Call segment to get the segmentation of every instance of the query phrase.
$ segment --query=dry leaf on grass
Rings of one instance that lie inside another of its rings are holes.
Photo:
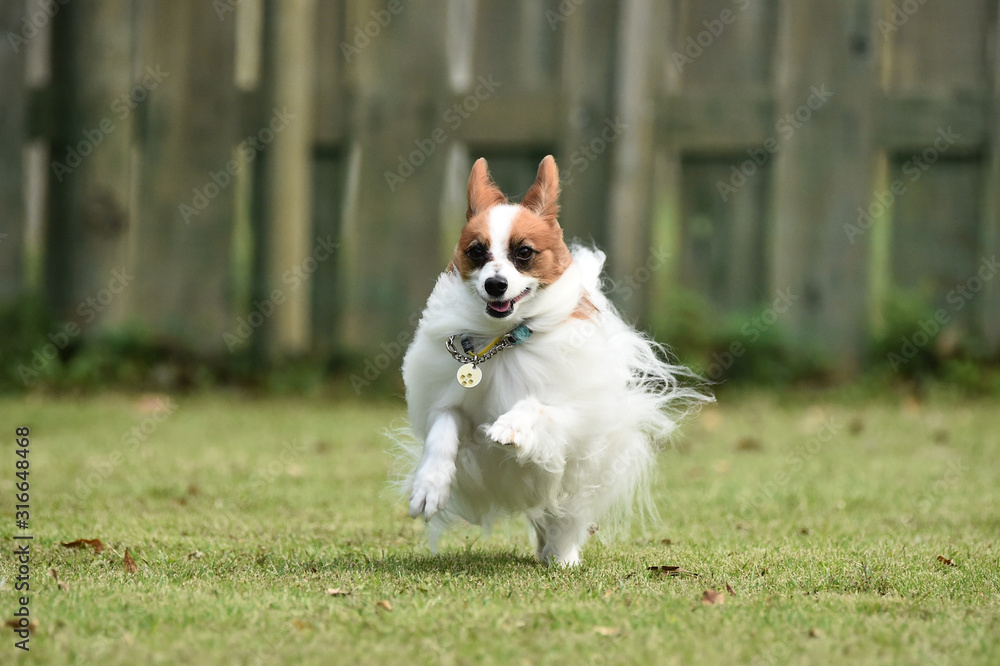
[[[325,593],[330,596],[337,597],[347,596],[351,594],[350,590],[339,588],[328,588]]]
[[[760,451],[763,447],[760,441],[754,437],[744,436],[737,440],[735,447],[736,451]]]
[[[706,589],[703,593],[701,600],[702,605],[723,605],[725,600],[724,594],[713,589]]]
[[[50,569],[50,573],[57,584],[57,586],[60,590],[67,591],[69,590],[69,584],[60,581],[58,573],[55,568]]]
[[[953,560],[945,557],[941,555],[937,556],[938,561],[947,566],[956,566]]]
[[[825,636],[825,632],[821,629],[815,627],[810,629],[809,634],[808,634],[810,638],[822,638]]]
[[[689,571],[678,566],[666,565],[657,565],[655,566],[649,566],[647,570],[658,572],[666,576],[676,576],[687,575],[697,576],[701,575],[693,571]]]
[[[204,558],[205,554],[203,552],[196,550],[187,554],[187,558],[192,560]]]
[[[729,583],[726,584],[726,589],[728,593],[732,596],[736,596],[736,592],[735,591]]]
[[[619,628],[603,626],[595,626],[593,631],[602,636],[610,637],[619,636],[623,631]]]
[[[100,539],[77,539],[77,540],[60,544],[61,546],[69,548],[79,548],[92,547],[95,552],[99,554],[105,550],[105,546]]]
[[[381,600],[376,603],[376,608],[389,612],[392,611],[392,605],[389,601],[385,600]]]
[[[28,623],[26,627],[22,626],[19,618],[6,620],[5,625],[6,626],[16,630],[21,630],[26,629],[30,632],[34,632],[39,626],[39,622],[37,619],[33,619]]]
[[[124,569],[126,573],[133,573],[133,574],[138,572],[138,568],[134,560],[130,555],[128,548],[126,548],[124,559]]]

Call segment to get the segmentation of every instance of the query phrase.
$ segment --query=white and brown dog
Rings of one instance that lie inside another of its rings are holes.
[[[579,246],[567,247],[558,220],[559,181],[556,163],[550,155],[541,162],[535,182],[519,205],[509,203],[491,179],[484,158],[474,164],[469,182],[467,220],[449,267],[437,280],[403,364],[410,427],[414,436],[411,459],[418,462],[410,477],[409,514],[432,522],[432,546],[443,527],[458,517],[487,528],[498,516],[523,512],[535,528],[538,559],[566,566],[577,565],[591,526],[615,508],[630,510],[638,493],[643,497],[656,450],[674,429],[677,415],[706,396],[678,384],[677,377],[689,372],[664,360],[661,348],[622,320],[600,287],[604,253]]]

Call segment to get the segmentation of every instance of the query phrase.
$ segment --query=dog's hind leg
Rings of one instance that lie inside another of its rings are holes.
[[[583,520],[576,516],[545,516],[536,526],[536,533],[544,533],[544,545],[539,541],[540,546],[538,552],[538,559],[548,565],[554,564],[564,567],[570,567],[579,565],[581,561],[580,554],[582,547],[589,535],[589,521]]]

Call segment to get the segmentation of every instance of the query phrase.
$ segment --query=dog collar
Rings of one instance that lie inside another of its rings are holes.
[[[529,338],[534,332],[524,323],[495,339],[478,352],[474,352],[474,345],[470,336],[463,334],[460,339],[463,352],[459,352],[455,347],[454,342],[457,334],[449,337],[446,343],[446,348],[454,359],[462,364],[457,373],[457,380],[460,385],[466,388],[474,388],[482,381],[482,371],[478,368],[479,364],[484,362],[505,349],[520,344]]]

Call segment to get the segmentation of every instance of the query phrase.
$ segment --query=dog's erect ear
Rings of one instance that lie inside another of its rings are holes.
[[[540,217],[550,222],[556,222],[559,211],[558,197],[560,192],[559,177],[557,166],[552,155],[547,155],[540,163],[535,181],[520,204],[532,211]]]
[[[473,165],[468,185],[468,197],[467,220],[484,211],[491,206],[507,203],[507,198],[497,187],[490,176],[485,158],[479,158]]]

